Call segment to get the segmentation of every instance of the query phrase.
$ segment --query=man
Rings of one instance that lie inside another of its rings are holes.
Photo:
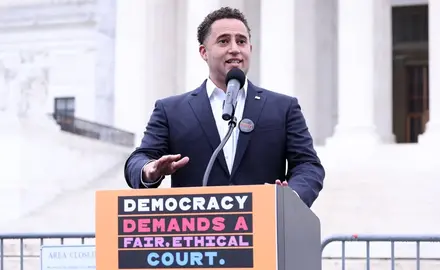
[[[157,101],[140,146],[132,154],[128,159],[125,166],[125,177],[128,185],[133,188],[155,188],[159,186],[165,175],[171,175],[172,187],[182,187],[201,186],[205,170],[213,152],[227,132],[228,122],[222,119],[222,105],[225,98],[226,84],[225,80],[227,72],[237,66],[246,74],[249,68],[252,48],[250,41],[250,29],[244,16],[238,9],[222,8],[209,14],[198,28],[199,53],[209,68],[209,77],[196,89],[190,92]],[[297,99],[257,87],[246,79],[245,85],[240,89],[236,111],[237,122],[244,121],[236,127],[228,142],[220,153],[212,169],[208,184],[213,186],[228,185],[240,185],[274,183],[291,187],[307,206],[311,207],[322,188],[325,172],[313,147],[313,142],[300,108]],[[288,164],[286,175],[286,159]]]

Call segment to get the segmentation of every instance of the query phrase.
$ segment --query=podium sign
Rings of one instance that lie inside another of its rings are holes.
[[[184,268],[205,269],[258,269],[263,270],[280,269],[280,251],[277,245],[284,242],[284,235],[280,238],[280,225],[277,216],[278,203],[277,192],[283,188],[272,185],[262,185],[258,186],[237,186],[131,190],[97,191],[96,196],[96,269],[114,270],[131,269],[180,269]],[[285,265],[284,257],[281,264]]]

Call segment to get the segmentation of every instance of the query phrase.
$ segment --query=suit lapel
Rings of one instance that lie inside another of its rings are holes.
[[[195,115],[209,142],[211,146],[213,151],[217,148],[220,143],[220,138],[219,133],[215,121],[210,103],[207,93],[206,88],[206,80],[199,88],[192,93],[189,103]],[[222,150],[218,155],[217,159],[222,167],[229,176],[229,172],[223,152]]]
[[[254,129],[257,124],[262,110],[264,106],[266,99],[262,90],[256,87],[249,82],[248,87],[245,106],[242,119],[248,119],[252,120],[254,124]],[[236,153],[234,161],[234,165],[232,170],[231,177],[235,177],[234,176],[241,162],[250,140],[254,132],[246,133],[240,132],[236,150]],[[239,122],[236,127],[239,128]]]

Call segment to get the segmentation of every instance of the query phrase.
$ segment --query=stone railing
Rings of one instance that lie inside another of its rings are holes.
[[[130,147],[134,147],[135,134],[125,131],[109,126],[81,119],[71,116],[60,114],[52,114],[57,123],[61,128],[61,130],[83,136],[90,138],[92,138],[110,143],[123,146]]]

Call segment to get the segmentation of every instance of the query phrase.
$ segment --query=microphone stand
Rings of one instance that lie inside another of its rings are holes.
[[[232,117],[228,124],[228,131],[218,147],[215,150],[210,159],[203,178],[203,186],[207,186],[208,180],[214,163],[219,153],[222,149],[229,139],[233,131],[237,124],[237,120],[235,116],[233,114]]]

